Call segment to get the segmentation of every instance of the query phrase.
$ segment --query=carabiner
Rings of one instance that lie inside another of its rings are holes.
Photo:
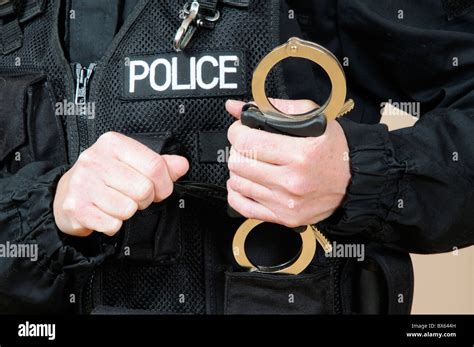
[[[185,16],[181,25],[176,33],[173,46],[175,51],[179,52],[185,48],[188,44],[192,38],[197,28],[193,25],[196,20],[198,16],[200,4],[196,1],[193,1],[190,6],[189,10],[183,9]]]

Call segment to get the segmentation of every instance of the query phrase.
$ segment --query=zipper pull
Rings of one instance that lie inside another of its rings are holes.
[[[80,63],[75,63],[76,79],[76,87],[75,100],[75,104],[81,106],[86,105],[87,101],[88,85],[89,81],[91,78],[95,68],[96,64],[91,63],[88,68],[83,67]]]

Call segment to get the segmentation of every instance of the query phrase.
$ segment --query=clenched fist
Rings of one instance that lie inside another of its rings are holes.
[[[319,137],[300,138],[275,134],[250,128],[237,121],[229,128],[228,137],[232,147],[229,162],[230,178],[227,184],[229,204],[237,211],[246,217],[293,227],[316,223],[330,216],[342,204],[351,176],[348,155],[349,149],[343,130],[336,121],[329,122],[325,134]],[[303,113],[315,108],[315,104],[308,101],[296,101],[274,100],[275,107],[287,113]],[[239,119],[243,103],[235,101],[228,101],[226,106],[229,113]]]
[[[101,136],[95,144],[82,153],[75,164],[59,181],[54,202],[54,214],[56,223],[60,230],[67,234],[78,236],[89,236],[94,230],[111,236],[119,231],[124,221],[130,218],[139,210],[145,209],[153,202],[159,202],[167,198],[173,192],[173,183],[187,172],[189,168],[189,162],[183,157],[171,155],[160,155],[138,142],[126,136],[116,133],[110,132]]]

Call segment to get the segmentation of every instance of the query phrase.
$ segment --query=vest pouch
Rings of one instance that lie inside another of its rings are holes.
[[[170,197],[159,203],[154,203],[144,210],[138,211],[130,220],[126,221],[119,235],[120,238],[117,243],[119,251],[116,255],[118,259],[133,261],[167,263],[175,261],[179,255],[181,246],[180,239],[180,219],[179,196],[174,192]],[[140,142],[156,152],[162,154],[177,154],[178,148],[171,133],[164,133],[134,134],[128,136]]]
[[[224,314],[234,315],[241,314],[295,314],[334,314],[334,286],[331,273],[329,268],[308,269],[304,274],[292,275],[265,274],[253,272],[225,272],[225,291]]]
[[[0,169],[10,173],[14,173],[31,162],[40,161],[50,161],[56,166],[65,165],[67,161],[63,127],[60,115],[56,116],[49,92],[46,77],[39,73],[28,73],[26,74],[0,74]]]

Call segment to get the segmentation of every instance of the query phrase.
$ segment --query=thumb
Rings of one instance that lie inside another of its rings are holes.
[[[277,109],[282,112],[288,114],[301,114],[312,111],[319,107],[316,103],[311,100],[303,99],[305,100],[294,100],[276,99],[270,98],[269,100],[273,105]],[[241,101],[233,100],[228,100],[226,103],[226,108],[229,113],[235,118],[240,119],[241,112],[243,107],[246,103]]]
[[[240,119],[240,117],[242,110],[243,106],[247,103],[241,102],[243,101],[232,100],[228,100],[226,103],[226,109],[231,115],[237,119]]]
[[[177,181],[179,178],[183,176],[188,172],[189,168],[189,163],[187,159],[181,156],[173,155],[163,155],[162,157],[165,161],[167,165],[168,171],[169,174],[173,182]]]

